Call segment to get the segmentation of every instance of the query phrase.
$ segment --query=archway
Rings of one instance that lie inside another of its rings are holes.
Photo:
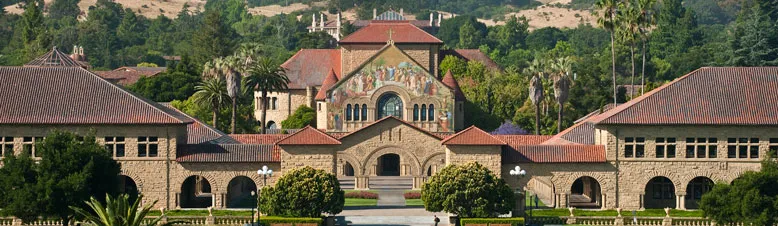
[[[649,209],[655,209],[668,207],[671,208],[676,208],[675,186],[671,180],[667,178],[662,176],[658,176],[651,179],[647,184],[645,188],[644,203],[644,208]]]
[[[119,182],[120,182],[119,187],[119,193],[122,194],[127,194],[129,197],[131,203],[135,201],[138,197],[140,193],[136,183],[133,179],[128,176],[122,175],[120,175]]]
[[[585,208],[600,208],[602,205],[602,197],[601,188],[599,182],[595,179],[591,177],[587,176],[583,176],[574,181],[571,187],[571,195],[569,199],[570,206],[574,207]]]
[[[391,93],[386,93],[379,99],[377,108],[378,112],[378,116],[377,119],[383,118],[387,116],[394,116],[398,118],[402,119],[403,115],[403,102],[401,98],[397,94]]]
[[[379,157],[377,165],[378,170],[376,172],[378,176],[400,176],[400,156],[396,154],[386,154]]]
[[[268,121],[267,126],[266,130],[267,129],[277,129],[277,126],[275,122],[273,121]]]
[[[346,176],[354,176],[355,174],[355,172],[353,167],[350,162],[346,162],[343,168],[343,175]]]
[[[208,181],[205,177],[194,175],[196,176],[191,176],[186,179],[181,186],[180,200],[179,200],[181,208],[206,208],[212,206],[212,196],[210,183]]]
[[[253,208],[256,204],[256,196],[257,187],[255,182],[251,179],[245,176],[239,176],[234,178],[229,182],[227,190],[227,198],[226,202],[227,208]],[[255,191],[254,195],[250,194]]]
[[[713,188],[714,182],[710,178],[704,177],[697,177],[692,179],[687,186],[686,194],[685,199],[685,209],[698,209],[699,205],[698,203],[701,199],[702,195],[708,192]]]

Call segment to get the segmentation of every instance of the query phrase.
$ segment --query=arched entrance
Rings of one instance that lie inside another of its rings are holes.
[[[128,200],[132,203],[136,200],[140,193],[138,188],[137,185],[133,179],[129,177],[124,175],[120,175],[119,182],[119,193],[122,194],[126,194],[128,195],[130,200]]]
[[[187,178],[183,183],[181,189],[180,198],[179,202],[181,208],[206,208],[212,206],[212,196],[210,183],[208,181],[205,177],[195,175]]]
[[[355,172],[353,166],[348,162],[346,162],[343,168],[343,175],[346,176],[354,176]]]
[[[583,208],[600,208],[602,205],[602,197],[601,188],[599,182],[595,179],[591,177],[587,176],[583,176],[574,181],[571,187],[571,195],[569,198],[570,206],[574,207]]]
[[[273,121],[268,121],[266,129],[277,129],[277,126],[275,122]]]
[[[378,112],[377,120],[383,118],[387,116],[394,116],[398,118],[402,119],[403,113],[403,103],[401,98],[397,94],[391,93],[386,93],[379,99],[377,108]]]
[[[378,158],[377,168],[377,172],[376,172],[378,176],[400,176],[400,156],[396,154],[385,154]]]
[[[227,198],[226,202],[227,208],[251,208],[256,206],[256,198],[257,186],[253,180],[245,176],[239,176],[234,178],[230,181],[228,185]],[[250,194],[255,191],[254,195]]]
[[[685,199],[685,209],[698,209],[699,205],[698,203],[701,199],[702,195],[708,192],[713,188],[714,182],[710,178],[704,177],[697,177],[692,179],[687,186],[686,194]]]
[[[656,209],[669,207],[670,208],[676,208],[676,201],[675,188],[673,182],[669,179],[663,176],[659,176],[651,179],[647,184],[645,188],[644,203],[644,208],[649,209]]]

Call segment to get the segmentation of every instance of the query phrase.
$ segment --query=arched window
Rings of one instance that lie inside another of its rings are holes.
[[[277,101],[277,97],[273,97],[272,100],[272,110],[276,110],[278,108]]]
[[[377,110],[378,110],[378,118],[383,118],[387,116],[394,116],[402,119],[403,103],[399,96],[395,94],[390,93],[386,94],[379,99]]]
[[[352,113],[352,108],[351,104],[348,104],[345,112],[346,117],[346,121],[351,121],[352,119],[351,115]]]
[[[354,105],[353,118],[354,116],[354,121],[359,121],[360,119],[360,105],[356,104]]]
[[[413,121],[418,121],[419,119],[419,108],[418,104],[414,104],[413,111]]]
[[[432,104],[429,105],[428,114],[428,121],[435,121],[435,118],[434,105]]]
[[[362,121],[366,121],[367,119],[367,105],[365,104],[362,105],[362,110],[361,115],[362,113],[361,119]]]
[[[427,116],[427,112],[426,105],[424,104],[422,104],[421,111],[421,121],[426,121]]]

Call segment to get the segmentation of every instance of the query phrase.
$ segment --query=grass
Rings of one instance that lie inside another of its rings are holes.
[[[422,199],[406,199],[405,202],[406,206],[424,206]]]
[[[532,192],[528,191],[526,191],[528,195],[525,198],[526,204],[524,204],[528,207],[530,207],[535,208],[534,201],[534,196]],[[542,208],[547,206],[539,199],[538,201],[538,205],[537,206]]]
[[[574,212],[575,216],[612,216],[614,217],[618,215],[615,210],[589,210],[575,209]],[[532,213],[533,216],[569,216],[569,209],[540,209],[538,210],[533,210]],[[641,211],[636,211],[636,215],[640,217],[663,217],[666,215],[663,209],[648,209]],[[677,217],[702,217],[702,211],[692,211],[676,210],[674,209],[670,211],[670,216]],[[622,211],[622,216],[627,217],[632,216],[632,211]],[[529,214],[529,211],[526,212]]]
[[[208,216],[208,210],[169,210],[165,212],[167,216]],[[252,211],[250,210],[212,210],[213,216],[252,216]],[[158,210],[150,210],[148,216],[158,216],[162,213]]]
[[[345,205],[343,206],[376,206],[377,202],[377,200],[375,199],[360,199],[350,198],[346,198],[345,201]]]

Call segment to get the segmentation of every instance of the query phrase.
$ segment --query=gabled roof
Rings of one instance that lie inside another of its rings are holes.
[[[94,73],[101,77],[114,83],[126,86],[134,84],[142,77],[149,77],[154,75],[145,75],[136,71],[94,71]]]
[[[187,144],[214,143],[238,143],[238,142],[226,134],[219,130],[214,128],[199,120],[186,114],[172,106],[169,102],[161,103],[160,104],[171,111],[175,111],[188,118],[194,122],[187,125]]]
[[[310,86],[320,86],[330,71],[334,71],[340,80],[341,66],[341,53],[339,49],[302,49],[281,65],[286,71],[286,75],[290,81],[288,85],[288,89],[304,89]]]
[[[477,146],[486,145],[507,145],[507,143],[478,128],[474,126],[472,126],[455,134],[441,141],[442,145],[479,145]]]
[[[358,129],[354,131],[341,135],[340,136],[339,140],[342,140],[352,135],[382,123],[393,121],[395,121],[410,127],[418,131],[435,138],[440,140],[443,134],[441,133],[433,133],[402,120],[393,116],[387,116],[383,118],[373,122]]]
[[[408,20],[407,22],[417,27],[425,29],[426,28],[430,28],[435,26],[430,24],[430,20]],[[374,20],[353,20],[355,21],[351,21],[351,24],[357,28],[361,28],[369,25]]]
[[[76,61],[66,54],[60,51],[54,46],[50,51],[45,54],[34,59],[24,65],[24,67],[76,67],[87,68],[88,66]]]
[[[0,67],[0,99],[5,100],[0,106],[0,124],[181,124],[194,122],[186,116],[176,111],[164,107],[152,101],[147,100],[101,78],[93,73],[78,67]]]
[[[125,66],[112,70],[115,71],[131,71],[139,73],[139,74],[148,76],[153,75],[166,71],[167,67],[135,67]]]
[[[580,118],[574,122],[575,124],[568,128],[553,136],[552,138],[542,144],[556,145],[569,144],[595,144],[595,137],[594,139],[595,132],[595,128],[592,119],[596,116],[613,108],[615,105],[611,103],[604,106],[600,109],[592,112],[583,117]]]
[[[600,115],[593,117],[593,123],[603,125],[616,124],[639,125],[778,125],[778,71],[778,67],[704,67],[690,73]]]
[[[176,161],[183,163],[245,163],[280,162],[280,151],[273,148],[273,145],[237,144],[210,144],[206,143],[202,144],[183,145],[177,152]]]
[[[509,146],[509,148],[504,148],[502,152],[502,160],[503,164],[510,163],[521,163],[525,162],[542,163],[599,163],[606,162],[605,153],[605,147],[602,145],[522,145],[518,146]]]
[[[389,10],[378,15],[374,18],[372,19],[377,20],[406,20],[406,19],[403,15],[396,11],[389,9],[391,10]]]
[[[407,21],[372,21],[368,25],[341,39],[339,43],[344,44],[380,44],[387,43],[390,38],[390,29],[391,31],[391,39],[394,43],[403,44],[444,44],[441,40],[412,24]]]
[[[463,101],[467,99],[466,98],[462,92],[460,88],[458,83],[454,77],[450,69],[448,69],[442,80],[442,83],[449,87],[454,93],[455,100],[459,101]]]
[[[327,96],[326,93],[330,88],[338,82],[338,78],[333,68],[324,80],[321,86],[315,97],[315,100],[319,101],[321,100],[325,100]]]
[[[474,61],[479,62],[487,68],[495,70],[502,70],[502,68],[489,57],[478,49],[450,49],[448,50],[440,50],[440,54],[439,61],[443,62],[442,61],[446,56],[450,55],[468,61]]]
[[[229,134],[230,137],[237,141],[241,143],[248,144],[274,144],[278,141],[286,137],[290,136],[290,134]]]
[[[337,145],[342,143],[340,141],[325,133],[321,131],[310,126],[306,126],[306,127],[299,131],[295,133],[276,142],[276,145]]]
[[[545,135],[491,135],[503,141],[509,146],[530,145],[535,145],[540,144],[550,139],[553,136]]]

